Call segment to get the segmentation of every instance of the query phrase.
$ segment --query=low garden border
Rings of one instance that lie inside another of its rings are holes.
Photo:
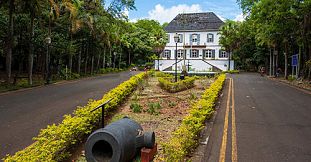
[[[6,162],[14,162],[19,161],[26,162],[36,162],[40,161],[51,162],[61,161],[71,156],[70,155],[69,151],[71,147],[78,143],[81,139],[92,132],[98,124],[101,115],[101,111],[99,110],[91,112],[94,108],[108,100],[113,99],[105,107],[105,111],[109,113],[116,109],[122,102],[125,98],[133,92],[139,83],[141,81],[149,75],[146,73],[141,73],[132,77],[128,80],[124,82],[104,95],[102,99],[97,101],[91,100],[89,102],[86,106],[77,108],[72,115],[65,115],[64,119],[61,123],[57,125],[55,124],[47,126],[47,128],[41,130],[38,136],[33,138],[35,142],[31,145],[24,149],[16,153],[12,156],[8,154],[3,160]]]
[[[198,143],[197,141],[198,135],[204,127],[204,121],[210,118],[214,112],[214,107],[216,102],[218,98],[219,93],[222,89],[226,76],[225,74],[221,74],[214,83],[212,83],[210,87],[206,90],[199,101],[194,104],[190,110],[189,115],[184,118],[181,125],[177,130],[172,133],[172,137],[169,142],[164,144],[164,149],[165,161],[172,162],[179,161],[183,161],[184,157],[188,154],[191,149],[196,147]]]
[[[170,78],[159,77],[158,79],[160,87],[165,90],[171,93],[179,92],[194,87],[194,83],[196,78],[194,77],[187,77],[183,80],[181,80],[177,82],[170,82],[172,81],[170,80],[174,78]]]

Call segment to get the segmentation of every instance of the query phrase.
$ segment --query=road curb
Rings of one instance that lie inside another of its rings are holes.
[[[123,71],[121,72],[111,73],[103,74],[96,76],[92,76],[78,79],[70,80],[64,80],[57,82],[49,84],[45,84],[32,87],[19,89],[17,90],[15,90],[3,92],[1,93],[0,91],[0,96],[5,95],[21,92],[22,92],[26,91],[40,88],[45,87],[56,85],[64,85],[77,82],[80,81],[88,80],[93,79],[97,77],[99,77],[112,74],[116,74],[124,72],[125,72],[127,71]]]
[[[273,77],[266,76],[266,78],[268,78],[270,80],[280,83],[284,85],[286,85],[292,88],[299,90],[303,92],[311,95],[311,90],[301,87],[294,85],[278,79],[272,78]]]

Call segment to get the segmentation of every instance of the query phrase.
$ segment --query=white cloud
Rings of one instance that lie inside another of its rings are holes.
[[[129,17],[129,10],[127,9],[125,9],[122,13],[124,16]]]
[[[181,4],[176,6],[172,6],[171,8],[166,8],[160,4],[157,4],[154,9],[148,12],[149,16],[147,17],[150,19],[158,20],[161,24],[165,22],[169,22],[179,14],[182,13],[193,13],[202,12],[201,6],[198,4],[194,4],[190,6],[185,4]]]
[[[241,22],[245,20],[245,16],[241,13],[242,14],[237,15],[234,20],[235,21],[240,21]]]
[[[136,18],[128,20],[133,23],[135,23],[139,20]]]

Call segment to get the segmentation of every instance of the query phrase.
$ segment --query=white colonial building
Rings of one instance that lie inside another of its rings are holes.
[[[175,17],[168,25],[165,29],[167,33],[167,41],[168,41],[159,61],[155,60],[155,68],[161,71],[165,71],[169,72],[175,70],[175,58],[176,44],[174,40],[174,35],[178,34],[179,38],[177,45],[177,70],[180,72],[184,68],[191,72],[215,72],[224,71],[228,70],[230,63],[230,69],[233,70],[234,68],[234,61],[231,60],[229,64],[228,52],[221,50],[221,46],[219,44],[219,40],[220,36],[219,33],[220,27],[224,24],[212,11],[207,13],[202,13],[180,14]]]

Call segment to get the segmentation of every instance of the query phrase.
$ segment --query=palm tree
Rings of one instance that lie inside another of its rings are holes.
[[[81,6],[83,5],[82,1],[78,0],[63,0],[62,2],[62,6],[66,8],[65,9],[69,11],[70,26],[69,30],[70,40],[69,52],[69,67],[70,73],[72,70],[72,63],[74,50],[72,49],[73,47],[73,34],[75,33],[81,28],[82,24],[82,23],[80,19],[80,14],[82,13]]]
[[[6,44],[6,51],[5,49],[6,55],[6,67],[7,79],[7,83],[10,83],[11,78],[11,74],[12,58],[13,39],[14,33],[14,23],[13,16],[15,7],[14,2],[14,0],[10,0],[9,3],[9,21],[8,34]]]

